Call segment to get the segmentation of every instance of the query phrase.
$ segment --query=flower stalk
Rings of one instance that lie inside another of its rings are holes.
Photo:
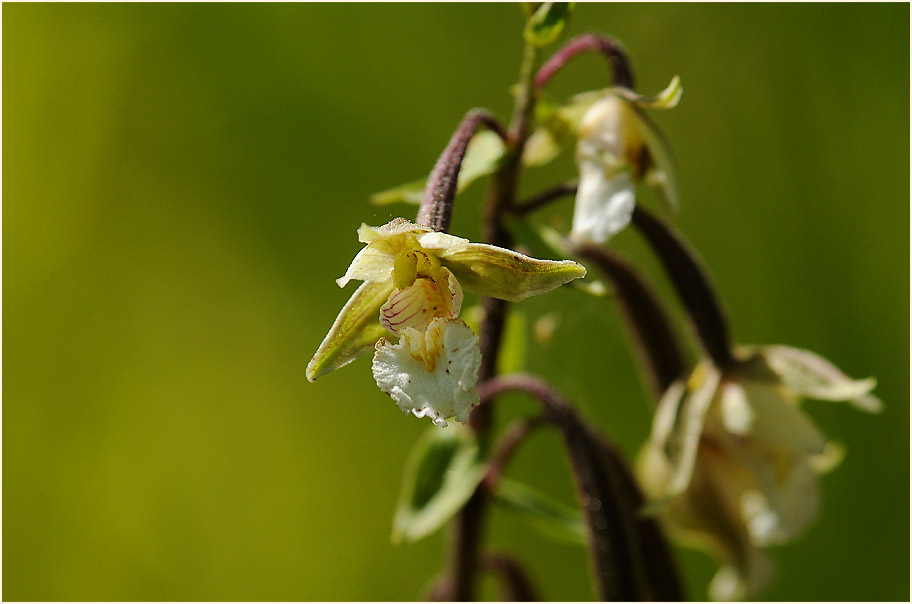
[[[485,242],[507,248],[512,247],[512,239],[504,224],[504,214],[514,202],[518,180],[522,166],[521,160],[534,110],[535,92],[533,81],[538,54],[535,46],[527,41],[525,45],[518,92],[506,140],[507,148],[500,169],[493,174],[485,203],[483,217],[483,230]],[[467,601],[473,599],[477,561],[487,497],[483,488],[478,488],[455,519],[452,535],[451,575],[454,600]],[[482,299],[484,314],[480,337],[482,359],[479,375],[480,382],[492,378],[496,373],[496,365],[505,325],[508,303],[503,300],[487,297]],[[481,402],[469,417],[469,426],[476,432],[483,448],[487,446],[493,415],[492,405]]]
[[[619,42],[607,36],[593,33],[588,33],[579,36],[570,41],[550,58],[541,68],[535,78],[535,85],[537,89],[542,90],[554,75],[561,69],[574,57],[581,53],[595,51],[601,53],[609,62],[612,69],[613,81],[616,86],[633,89],[634,78],[629,59]]]
[[[593,433],[571,404],[538,377],[522,374],[514,374],[493,379],[479,386],[479,396],[485,401],[507,391],[524,392],[540,403],[547,419],[561,432],[577,485],[579,497],[588,529],[590,552],[598,595],[604,601],[643,601],[656,599],[674,601],[683,599],[679,581],[667,546],[653,519],[642,516],[639,512],[644,500],[617,452],[599,436]]]
[[[737,362],[732,353],[729,325],[720,301],[705,271],[701,266],[695,254],[672,228],[638,205],[633,214],[633,223],[645,238],[660,260],[687,310],[705,350],[718,368],[724,369],[734,366]]]
[[[593,262],[613,283],[619,304],[639,350],[653,390],[658,398],[677,379],[683,375],[688,368],[674,332],[666,315],[655,296],[634,269],[617,255],[600,246],[592,244],[583,244],[576,249],[583,257]]]
[[[479,129],[485,127],[507,140],[507,134],[494,116],[484,109],[474,109],[468,112],[451,138],[447,146],[439,158],[430,174],[416,220],[418,224],[430,227],[436,231],[447,232],[450,224],[457,187],[457,177],[469,143]]]

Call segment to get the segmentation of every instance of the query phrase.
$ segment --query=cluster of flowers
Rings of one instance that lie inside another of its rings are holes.
[[[709,589],[716,600],[755,595],[771,578],[771,565],[761,549],[791,539],[815,516],[818,500],[816,474],[839,463],[834,447],[801,409],[802,398],[848,402],[862,411],[877,412],[882,403],[870,394],[875,380],[851,380],[826,360],[810,352],[782,346],[733,351],[734,366],[718,367],[708,360],[700,362],[689,378],[673,382],[659,402],[651,435],[640,456],[637,470],[644,490],[653,502],[650,507],[676,536],[716,555],[723,563]],[[381,390],[392,397],[399,409],[445,428],[448,418],[464,423],[479,400],[476,387],[481,357],[477,335],[459,317],[464,288],[480,295],[515,301],[551,290],[587,274],[579,262],[534,259],[508,249],[476,243],[398,218],[381,227],[360,226],[358,239],[366,245],[337,283],[342,288],[352,279],[364,281],[343,308],[306,370],[311,382],[373,349],[372,374]],[[637,182],[654,185],[671,207],[678,203],[673,156],[664,138],[642,109],[675,107],[682,91],[676,77],[667,89],[654,97],[642,97],[623,87],[580,95],[554,113],[573,126],[579,177],[570,241],[602,244],[632,221]],[[550,134],[544,128],[530,139],[530,151]]]

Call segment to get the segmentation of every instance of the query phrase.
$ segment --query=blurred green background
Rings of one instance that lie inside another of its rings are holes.
[[[414,545],[391,547],[389,533],[403,460],[428,422],[402,416],[371,380],[368,358],[309,385],[303,369],[348,295],[333,284],[359,248],[354,232],[362,220],[377,226],[413,207],[369,207],[368,194],[427,173],[466,109],[484,105],[507,119],[521,52],[522,13],[517,5],[5,5],[3,40],[4,204],[3,597],[8,600],[414,600],[443,563],[442,533]],[[909,5],[582,5],[576,7],[570,34],[598,30],[618,36],[632,53],[640,91],[654,94],[678,73],[686,91],[677,110],[655,114],[679,154],[682,201],[677,223],[708,264],[729,309],[736,339],[744,343],[784,343],[815,350],[858,378],[876,374],[887,411],[872,418],[841,405],[810,403],[807,408],[828,434],[845,442],[849,453],[839,470],[824,478],[820,518],[795,544],[773,550],[780,575],[763,597],[790,600],[905,600],[909,594],[909,265]],[[527,369],[544,373],[631,456],[647,435],[649,400],[612,303],[567,288],[520,304],[529,320],[554,312],[560,326],[549,344],[530,347]],[[593,599],[584,550],[544,539],[497,510],[491,515],[487,543],[514,553],[533,572],[544,599]],[[558,437],[542,432],[521,451],[510,473],[571,504],[575,498]],[[586,55],[556,77],[550,91],[556,99],[608,83],[603,60]],[[702,600],[715,565],[699,552],[678,551],[691,596]],[[613,243],[641,265],[670,303],[672,291],[635,233],[623,232]],[[475,186],[457,204],[454,232],[477,240],[483,187]],[[530,175],[525,194],[572,175],[571,158]],[[534,409],[518,397],[502,403],[504,419]],[[569,217],[569,199],[538,219]]]

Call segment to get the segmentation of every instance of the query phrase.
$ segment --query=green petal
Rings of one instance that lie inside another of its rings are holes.
[[[586,270],[582,265],[570,260],[555,261],[534,259],[510,250],[486,244],[469,243],[462,250],[444,251],[440,256],[442,264],[451,270],[464,288],[477,294],[512,301],[518,301],[530,296],[547,292],[571,281],[585,276]]]
[[[467,501],[485,474],[487,468],[482,462],[479,446],[472,432],[468,429],[458,425],[452,425],[445,429],[432,427],[421,437],[409,455],[404,472],[402,486],[394,517],[392,539],[394,543],[415,541],[435,531],[448,521]]]
[[[629,89],[621,87],[612,88],[612,92],[642,107],[661,109],[670,109],[676,107],[679,102],[683,92],[679,76],[674,76],[669,84],[666,88],[656,95],[648,96],[641,95]]]
[[[576,94],[566,103],[560,106],[555,109],[555,113],[574,133],[578,128],[580,123],[587,110],[596,102],[603,99],[612,92],[612,89],[601,89]]]
[[[307,366],[306,373],[307,379],[312,382],[318,378],[353,361],[356,357],[373,348],[376,342],[389,332],[379,323],[379,314],[381,306],[385,303],[394,288],[392,280],[381,282],[365,282],[356,290],[340,312],[319,348]]]

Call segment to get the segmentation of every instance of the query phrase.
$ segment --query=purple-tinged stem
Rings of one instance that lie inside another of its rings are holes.
[[[662,395],[671,383],[684,375],[687,365],[678,343],[677,336],[656,297],[632,266],[605,248],[594,244],[582,244],[575,249],[580,255],[596,264],[612,282],[621,308],[650,379],[650,383],[657,397]]]
[[[638,205],[633,213],[632,222],[645,238],[661,262],[687,310],[705,350],[717,367],[723,370],[737,364],[732,352],[729,325],[720,301],[706,273],[696,255],[674,229]]]
[[[679,580],[666,544],[654,520],[638,514],[644,500],[624,462],[614,449],[590,430],[571,405],[539,378],[521,373],[494,378],[478,387],[482,402],[506,391],[521,391],[530,395],[541,404],[548,420],[561,431],[575,477],[588,531],[590,550],[598,596],[609,601],[678,600],[682,599]]]
[[[499,169],[492,176],[483,212],[483,232],[486,243],[506,248],[512,247],[512,239],[504,224],[504,214],[513,203],[522,166],[521,158],[524,150],[534,110],[535,94],[533,79],[537,56],[536,48],[528,42],[525,46],[518,92],[506,140],[507,148]],[[453,522],[451,554],[451,578],[454,600],[467,601],[473,598],[480,545],[487,498],[484,488],[480,486],[470,498]],[[508,305],[506,301],[485,297],[481,302],[484,312],[480,336],[482,359],[478,377],[480,383],[494,376],[506,318]],[[493,407],[483,402],[471,413],[468,424],[475,432],[483,447],[488,445],[490,428],[493,418]]]
[[[619,42],[607,36],[593,33],[586,33],[571,40],[551,57],[540,69],[535,78],[535,88],[540,91],[548,82],[555,73],[565,66],[570,59],[583,52],[596,51],[604,55],[611,65],[614,85],[632,89],[634,81],[632,70],[629,59]]]
[[[436,231],[446,232],[449,228],[458,182],[458,175],[468,144],[479,128],[485,127],[495,132],[505,140],[508,135],[493,115],[482,109],[473,109],[466,114],[430,173],[416,220],[418,224],[430,227]]]

